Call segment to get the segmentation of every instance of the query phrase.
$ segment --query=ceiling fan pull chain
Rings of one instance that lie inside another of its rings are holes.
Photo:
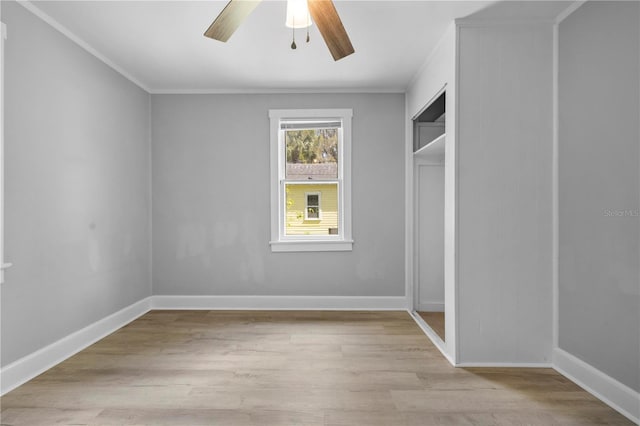
[[[308,13],[307,15],[307,25],[306,29],[307,31],[306,38],[306,42],[309,43],[310,39],[309,33],[309,29],[311,24],[310,23],[310,17]]]
[[[292,28],[293,40],[291,45],[291,49],[295,50],[297,47],[296,43],[295,42],[295,16],[293,16],[293,24]]]

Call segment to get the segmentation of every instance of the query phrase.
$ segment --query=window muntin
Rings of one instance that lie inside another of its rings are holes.
[[[350,173],[351,110],[270,110],[271,126],[272,224],[272,236],[271,245],[273,251],[306,251],[351,250]]]

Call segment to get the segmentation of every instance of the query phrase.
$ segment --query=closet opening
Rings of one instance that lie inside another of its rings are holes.
[[[446,135],[445,131],[446,115],[445,93],[444,91],[413,120],[414,199],[414,311],[443,342],[445,341],[445,283],[444,279],[445,235],[445,145]]]

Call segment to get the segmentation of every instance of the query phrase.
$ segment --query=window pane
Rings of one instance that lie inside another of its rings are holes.
[[[318,207],[310,206],[308,207],[307,208],[307,219],[319,219],[319,209]]]
[[[310,206],[319,206],[319,196],[316,194],[310,194],[308,195],[307,196],[307,205]]]
[[[298,130],[285,130],[286,168],[285,174],[287,179],[302,180],[333,180],[338,178],[338,142],[339,130],[336,126],[332,128],[317,128]]]
[[[320,183],[316,184],[294,183],[285,183],[285,235],[290,236],[319,235],[331,235],[338,234],[339,205],[338,200],[338,183]]]

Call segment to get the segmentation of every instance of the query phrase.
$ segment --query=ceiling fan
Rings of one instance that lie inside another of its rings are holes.
[[[308,8],[308,13],[316,24],[327,46],[335,61],[354,53],[354,49],[334,5],[332,0],[306,0]],[[209,27],[204,34],[207,37],[221,41],[226,42],[245,19],[262,0],[231,0]],[[296,48],[294,42],[291,48]]]

